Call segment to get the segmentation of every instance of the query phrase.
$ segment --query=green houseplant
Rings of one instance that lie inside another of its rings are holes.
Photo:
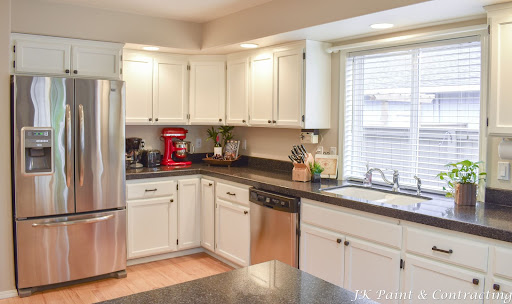
[[[472,162],[468,160],[465,160],[460,162],[447,164],[448,170],[447,172],[442,172],[437,175],[438,178],[447,182],[447,185],[442,188],[446,191],[446,197],[453,197],[456,204],[463,205],[476,205],[476,195],[477,185],[481,180],[485,180],[486,174],[485,172],[479,172],[479,166],[484,163],[482,161],[476,162]]]
[[[225,147],[228,141],[233,139],[234,136],[232,132],[234,128],[234,126],[220,126],[218,131],[222,136],[223,146]]]
[[[324,169],[319,163],[315,162],[311,163],[309,163],[311,174],[311,181],[315,183],[317,183],[321,181],[321,174],[324,170]]]
[[[211,140],[215,141],[214,150],[214,156],[218,156],[216,155],[222,156],[222,147],[220,143],[219,131],[212,126],[210,129],[207,129],[207,141],[211,139]]]

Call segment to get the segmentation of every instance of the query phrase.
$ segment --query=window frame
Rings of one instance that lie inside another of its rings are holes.
[[[400,37],[369,41],[364,43],[349,45],[333,48],[332,52],[339,51],[339,103],[338,144],[339,157],[338,176],[339,179],[361,182],[364,177],[357,178],[344,176],[343,160],[345,148],[345,126],[344,122],[345,118],[346,96],[346,62],[349,53],[360,52],[384,52],[390,50],[414,45],[442,43],[443,40],[460,39],[478,36],[481,44],[481,54],[480,103],[480,120],[479,151],[480,159],[485,162],[480,171],[484,171],[490,167],[487,163],[487,151],[488,141],[487,137],[488,121],[488,83],[489,79],[488,75],[489,63],[489,38],[488,31],[480,28],[460,28],[436,33],[426,33],[418,37],[412,37],[409,39],[399,39]],[[486,182],[479,183],[478,201],[484,201],[485,197],[485,188]],[[437,191],[428,189],[424,192],[439,194],[444,193],[443,191]],[[400,188],[414,190],[414,187],[405,185]],[[373,184],[385,185],[377,181]]]

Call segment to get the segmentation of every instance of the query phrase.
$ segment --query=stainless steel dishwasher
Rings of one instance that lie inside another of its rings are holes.
[[[299,217],[300,199],[260,190],[254,188],[250,188],[250,208],[251,264],[256,264],[272,260],[278,260],[291,266],[298,268],[298,263],[299,241],[298,235],[299,227]]]

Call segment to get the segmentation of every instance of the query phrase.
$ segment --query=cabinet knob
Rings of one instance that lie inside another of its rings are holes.
[[[173,203],[175,201],[172,199],[170,199],[170,202]]]
[[[268,120],[269,125],[271,122],[272,124],[272,120]]]
[[[479,279],[475,279],[477,278],[473,279],[472,283],[475,285],[479,285]]]
[[[342,241],[339,237],[336,241],[339,245]]]
[[[74,74],[78,74],[78,71],[76,70],[73,71]]]
[[[246,120],[242,120],[242,123],[246,123]]]
[[[152,118],[148,118],[149,121],[152,121]]]
[[[219,118],[219,122],[222,122],[222,120],[223,119]]]
[[[248,211],[244,211],[244,214],[248,214]]]
[[[493,284],[493,289],[496,291],[500,291],[500,285],[498,284]]]
[[[209,183],[209,186],[212,186],[213,184],[214,183]]]
[[[158,118],[155,118],[155,121],[158,121]]]
[[[276,120],[273,120],[273,123],[276,123]]]
[[[70,72],[69,68],[68,70],[67,68],[65,71],[66,74],[69,74]]]
[[[345,246],[349,246],[350,242],[349,241],[345,241],[344,244]]]

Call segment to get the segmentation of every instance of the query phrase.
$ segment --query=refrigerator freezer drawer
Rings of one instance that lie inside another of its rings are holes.
[[[58,283],[96,276],[126,269],[126,210],[117,210],[115,211],[44,219],[16,221],[17,247],[17,260],[18,288],[26,288]]]

